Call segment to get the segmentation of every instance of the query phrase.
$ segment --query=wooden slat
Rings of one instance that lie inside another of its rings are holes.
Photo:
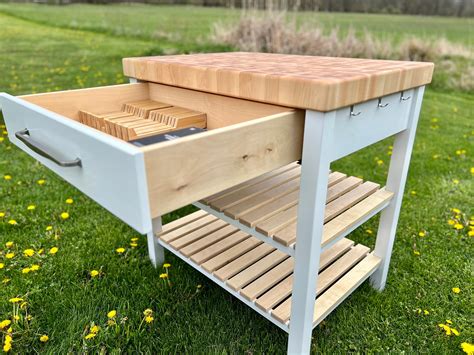
[[[267,191],[266,196],[269,196],[267,203],[259,208],[251,209],[250,204],[246,204],[248,209],[243,212],[240,204],[225,210],[225,214],[235,219],[239,218],[240,222],[250,227],[254,227],[258,223],[276,214],[281,211],[289,208],[298,202],[299,193],[299,189],[294,192],[280,197],[279,198],[278,194],[272,195],[273,190]],[[328,189],[329,189],[334,185],[345,179],[346,175],[338,172],[334,172],[329,174]],[[255,196],[261,196],[264,194]],[[239,206],[241,210],[238,210]]]
[[[159,236],[160,239],[167,243],[169,243],[179,238],[184,235],[192,232],[200,228],[217,220],[217,218],[211,215],[207,215],[194,221],[179,228],[176,228],[165,234]]]
[[[221,211],[260,193],[270,190],[286,182],[297,178],[300,174],[300,169],[293,169],[282,174],[275,176],[256,184],[235,192],[223,197],[210,202],[210,206],[216,210]]]
[[[226,280],[230,278],[254,263],[267,255],[276,249],[266,243],[263,243],[254,249],[244,254],[238,258],[213,273],[218,279],[222,281]]]
[[[195,254],[191,258],[191,260],[199,264],[205,262],[215,256],[234,246],[249,237],[249,235],[241,231],[232,234]]]
[[[293,275],[291,275],[256,300],[256,305],[260,308],[268,312],[276,305],[285,300],[292,292]],[[321,255],[320,260],[320,265],[319,269],[323,270],[330,264],[348,251],[354,243],[354,242],[348,239],[342,239],[329,249],[324,251]],[[321,281],[317,282],[321,284]]]
[[[293,258],[288,258],[264,274],[242,289],[240,290],[240,294],[250,301],[254,301],[257,297],[265,292],[273,286],[292,273],[294,265]]]
[[[365,258],[338,281],[328,290],[316,300],[315,304],[313,320],[313,325],[317,325],[334,309],[371,275],[381,262],[381,259],[371,254],[370,254]]]
[[[254,227],[258,223],[273,216],[274,215],[295,205],[298,201],[299,194],[299,190],[297,190],[281,197],[255,210],[246,213],[240,216],[239,220],[241,223],[250,227]]]
[[[276,250],[251,265],[246,269],[242,271],[228,280],[227,283],[228,286],[237,291],[263,274],[287,258],[289,256],[278,250]]]
[[[201,265],[205,270],[211,273],[236,259],[247,252],[255,248],[263,242],[258,239],[253,237],[249,237],[243,241],[219,254],[208,260]]]
[[[208,205],[212,201],[227,195],[238,191],[246,187],[254,185],[269,178],[280,174],[292,169],[296,168],[300,169],[300,165],[298,163],[294,162],[269,172],[261,175],[253,179],[249,180],[230,188],[210,196],[205,198],[201,200],[201,202]]]
[[[228,224],[221,220],[217,220],[213,222],[204,226],[203,227],[170,242],[169,245],[174,248],[178,250],[200,239],[205,236],[218,230],[226,226]]]
[[[362,179],[356,177],[350,176],[329,188],[327,194],[326,203],[328,203],[332,201],[342,195],[353,189],[362,183]]]
[[[211,245],[225,238],[231,234],[237,232],[238,230],[237,228],[230,225],[226,225],[225,227],[220,229],[215,232],[208,235],[180,249],[180,251],[184,256],[189,257],[194,254]]]
[[[328,267],[318,276],[316,295],[318,296],[331,286],[337,280],[362,259],[366,256],[370,249],[362,245],[357,245]],[[272,315],[281,322],[286,323],[290,319],[292,298],[290,297],[272,311]]]
[[[329,174],[328,181],[328,186],[330,187],[344,179],[345,179],[347,175],[343,173],[337,172],[332,172]]]
[[[165,234],[182,227],[199,219],[209,214],[202,210],[198,210],[198,211],[177,219],[162,226],[162,230],[158,233],[157,232],[157,236],[161,237]]]
[[[343,212],[373,193],[378,189],[380,185],[372,182],[364,182],[363,184],[358,186],[354,189],[350,191],[331,202],[326,205],[324,219],[325,223]]]
[[[286,246],[290,246],[296,242],[296,234],[297,226],[296,222],[294,222],[289,224],[285,227],[275,232],[274,236],[273,234],[273,239],[278,242]]]
[[[256,230],[263,234],[270,236],[274,236],[275,232],[283,228],[289,224],[295,221],[297,217],[297,212],[298,206],[293,206],[286,210],[278,213],[270,218],[261,222],[256,225]]]
[[[323,230],[322,245],[325,245],[333,240],[350,228],[355,225],[376,208],[392,199],[393,193],[385,190],[384,188],[376,192],[341,214],[324,225]]]
[[[239,203],[226,209],[225,209],[224,213],[228,216],[234,219],[238,219],[242,215],[246,213],[250,212],[263,206],[267,203],[279,198],[291,192],[299,190],[300,180],[299,178],[296,178],[260,194],[258,194]]]

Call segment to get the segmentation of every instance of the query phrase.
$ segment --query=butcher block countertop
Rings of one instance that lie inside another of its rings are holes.
[[[328,111],[431,83],[434,63],[345,58],[273,54],[261,53],[228,52],[222,53],[162,56],[127,58],[123,59],[124,75],[138,79],[207,92],[296,108],[311,109],[321,111]]]

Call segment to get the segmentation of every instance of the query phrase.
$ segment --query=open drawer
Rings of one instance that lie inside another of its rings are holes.
[[[122,85],[16,97],[6,94],[0,94],[0,100],[10,140],[19,147],[138,231],[144,233],[151,231],[151,219],[186,205],[301,158],[301,151],[303,135],[303,111],[153,83],[138,83]],[[174,140],[138,147],[79,122],[79,111],[117,111],[126,102],[150,99],[206,113],[207,131]]]

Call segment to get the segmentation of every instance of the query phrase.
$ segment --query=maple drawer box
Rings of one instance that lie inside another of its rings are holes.
[[[107,209],[139,232],[144,233],[150,232],[152,219],[300,158],[301,153],[304,111],[152,83],[135,83],[122,85],[14,97],[7,94],[0,94],[0,101],[10,139],[13,143]],[[149,99],[203,112],[207,114],[207,131],[170,141],[139,147],[93,128],[79,122],[79,111],[113,112],[119,110],[124,103]]]

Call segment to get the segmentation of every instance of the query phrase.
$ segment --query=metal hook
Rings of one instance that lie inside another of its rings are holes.
[[[355,112],[354,111],[354,106],[353,104],[350,108],[350,116],[357,116],[361,114],[361,111]]]
[[[378,107],[381,108],[387,107],[389,104],[388,102],[384,104],[382,104],[382,98],[379,98],[378,101]]]
[[[412,97],[410,96],[405,97],[404,95],[404,92],[402,90],[401,95],[401,101],[405,101],[410,99]]]

